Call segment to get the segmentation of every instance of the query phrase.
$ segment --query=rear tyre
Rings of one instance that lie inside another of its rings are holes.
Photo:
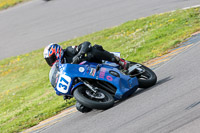
[[[152,86],[156,84],[157,80],[157,77],[155,73],[149,68],[143,65],[142,65],[141,69],[142,67],[145,71],[145,72],[137,76],[139,84],[139,88],[147,88]],[[131,62],[130,61],[130,65],[134,65],[139,63]]]
[[[109,108],[113,106],[114,104],[114,97],[113,99],[112,95],[105,91],[101,89],[98,89],[96,94],[93,94],[93,93],[90,89],[85,86],[80,86],[79,88],[78,86],[76,90],[75,88],[74,95],[75,99],[81,104],[86,107],[93,109],[97,109],[104,110]]]

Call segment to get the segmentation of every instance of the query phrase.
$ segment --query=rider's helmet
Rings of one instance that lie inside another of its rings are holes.
[[[60,45],[53,43],[49,44],[44,50],[44,54],[43,52],[44,56],[44,57],[48,65],[51,66],[56,62],[60,60],[61,58],[62,60],[63,54],[63,50]]]

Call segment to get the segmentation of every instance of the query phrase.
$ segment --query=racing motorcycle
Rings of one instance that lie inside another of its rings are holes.
[[[59,61],[54,64],[51,69],[49,74],[49,78],[52,86],[53,86],[55,91],[57,95],[63,95],[69,98],[75,97],[76,101],[76,107],[80,112],[85,113],[90,111],[93,109],[105,110],[113,106],[115,101],[120,100],[126,98],[131,95],[139,88],[147,88],[152,86],[156,84],[157,80],[157,76],[152,70],[145,66],[141,64],[133,62],[129,62],[129,66],[128,70],[124,70],[118,65],[114,63],[106,61],[106,62],[100,64],[91,62],[84,61],[79,64],[74,64],[75,61],[69,65],[69,63],[63,64]]]

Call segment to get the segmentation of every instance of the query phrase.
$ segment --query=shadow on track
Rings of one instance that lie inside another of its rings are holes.
[[[152,89],[165,83],[173,79],[171,76],[169,76],[167,77],[162,79],[157,82],[156,85],[153,86],[149,88],[145,88],[145,89],[140,88],[133,94],[128,97],[129,98],[123,99],[121,100],[116,102],[114,106],[116,106],[120,104],[120,103],[125,101],[131,98],[143,93]]]
[[[124,99],[120,100],[116,102],[115,102],[114,106],[110,108],[110,109],[116,106],[117,106],[127,100],[138,95],[143,93],[147,91],[149,91],[154,88],[163,84],[173,79],[171,76],[169,76],[167,77],[162,79],[157,82],[156,85],[153,86],[149,88],[145,88],[145,89],[140,88],[134,93],[128,97]],[[84,117],[85,115],[85,117],[93,115],[96,115],[102,112],[107,111],[105,110],[99,110],[93,109],[91,112],[87,113],[85,113]],[[109,110],[108,108],[107,110]]]

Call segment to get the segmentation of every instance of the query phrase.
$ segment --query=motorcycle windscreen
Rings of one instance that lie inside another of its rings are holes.
[[[51,85],[55,88],[57,84],[58,79],[60,75],[59,66],[58,68],[58,63],[55,63],[52,67],[49,73],[49,79],[51,83]]]

